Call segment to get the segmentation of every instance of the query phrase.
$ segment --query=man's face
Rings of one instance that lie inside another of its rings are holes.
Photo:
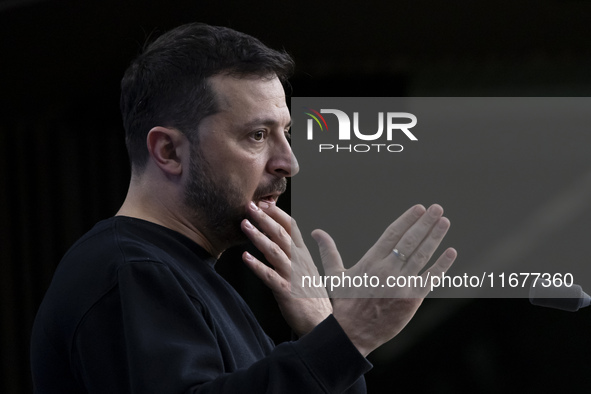
[[[209,78],[210,85],[215,93],[219,112],[202,120],[199,126],[198,141],[192,150],[189,176],[185,192],[186,202],[205,233],[211,242],[220,243],[225,247],[247,240],[240,228],[240,223],[246,216],[246,207],[249,201],[275,203],[280,194],[285,191],[287,177],[295,175],[298,171],[298,165],[288,141],[288,136],[291,120],[281,83],[277,78],[263,79],[255,77],[240,79],[232,76],[220,75]]]

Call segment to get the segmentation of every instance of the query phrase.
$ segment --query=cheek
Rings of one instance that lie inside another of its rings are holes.
[[[266,169],[266,165],[268,160],[266,151],[258,151],[252,152],[245,149],[238,144],[231,143],[227,143],[221,148],[221,142],[212,146],[205,146],[205,149],[209,148],[210,150],[204,152],[212,170],[216,172],[221,182],[226,182],[245,196],[250,199],[263,180]]]
[[[227,173],[227,177],[234,185],[239,186],[243,193],[247,194],[249,199],[253,195],[255,190],[260,186],[265,168],[264,164],[257,160],[252,160],[248,161],[241,161],[233,164]]]

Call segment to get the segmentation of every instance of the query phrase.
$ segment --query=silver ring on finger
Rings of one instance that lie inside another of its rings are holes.
[[[395,247],[392,251],[392,252],[397,258],[403,262],[406,262],[407,260],[407,256],[401,252],[396,248]]]

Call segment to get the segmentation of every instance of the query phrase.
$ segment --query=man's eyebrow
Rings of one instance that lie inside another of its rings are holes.
[[[281,124],[272,118],[257,118],[249,122],[244,125],[245,128],[253,127],[258,125],[262,125],[270,127],[275,126],[279,124]],[[285,126],[286,130],[287,129],[291,128],[292,124],[292,122],[291,117],[289,121]]]

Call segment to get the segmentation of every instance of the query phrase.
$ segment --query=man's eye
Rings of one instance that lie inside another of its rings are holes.
[[[263,140],[265,136],[265,132],[261,130],[253,133],[253,139],[257,141],[259,141]]]

